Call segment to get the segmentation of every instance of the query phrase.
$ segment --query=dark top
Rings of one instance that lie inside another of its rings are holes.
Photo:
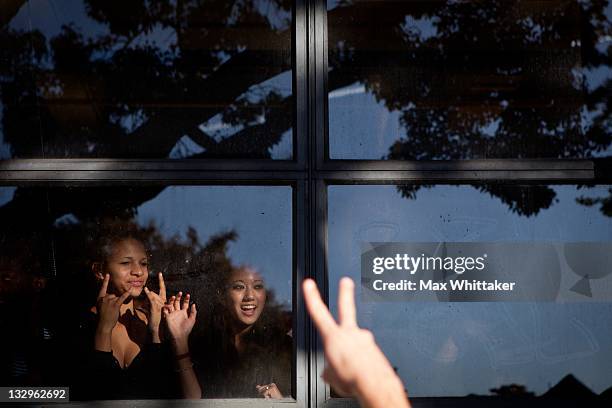
[[[169,399],[180,398],[178,376],[174,370],[171,352],[165,345],[150,343],[142,346],[141,350],[128,367],[123,370],[112,352],[97,351],[93,348],[95,331],[97,324],[97,316],[91,312],[85,322],[81,325],[80,352],[75,354],[78,358],[70,391],[70,399],[83,400],[138,399]]]
[[[292,338],[286,335],[275,337],[265,332],[252,333],[246,337],[247,345],[242,353],[238,353],[234,346],[226,341],[227,337],[218,335],[197,341],[193,348],[200,351],[194,356],[196,370],[204,398],[260,398],[255,385],[275,383],[284,397],[291,397],[292,393],[291,384],[291,374]]]

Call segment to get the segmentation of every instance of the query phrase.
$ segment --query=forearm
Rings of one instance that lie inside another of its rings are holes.
[[[151,342],[155,344],[160,344],[161,342],[161,340],[159,332],[159,326],[155,327],[150,327],[149,330],[151,337]]]
[[[96,330],[94,340],[94,349],[101,351],[108,352],[112,351],[111,343],[112,333],[112,329],[110,330],[104,328],[98,327]]]
[[[179,364],[177,369],[183,398],[188,399],[198,399],[202,398],[202,392],[196,375],[191,361],[189,358],[188,360]]]
[[[200,385],[196,375],[190,355],[187,341],[178,341],[180,342],[173,341],[173,348],[176,359],[176,370],[178,375],[183,398],[188,399],[198,399],[202,398],[202,393]]]
[[[362,407],[369,408],[384,408],[388,407],[401,408],[411,408],[401,380],[395,375],[382,380],[374,381],[371,380],[357,385],[357,397]]]

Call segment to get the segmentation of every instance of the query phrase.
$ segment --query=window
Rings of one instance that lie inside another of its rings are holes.
[[[610,156],[609,125],[610,115],[606,100],[609,93],[610,68],[605,58],[609,41],[609,10],[604,3],[570,1],[548,2],[515,1],[508,3],[492,1],[485,4],[470,1],[398,2],[355,1],[351,2],[328,2],[328,51],[329,155],[333,159],[436,160],[509,158],[588,158]]]
[[[1,158],[162,158],[166,159],[227,158],[233,157],[289,160],[293,158],[291,42],[291,4],[268,1],[230,2],[164,1],[104,2],[83,0],[70,2],[56,1],[26,1],[13,9],[7,4],[6,23],[2,29],[3,42],[12,45],[4,49],[2,81],[3,128],[0,152]]]
[[[163,270],[169,295],[188,290],[200,311],[192,337],[192,357],[204,394],[200,406],[357,406],[356,401],[340,398],[321,379],[325,358],[304,310],[299,284],[307,275],[316,279],[334,312],[338,277],[348,275],[359,281],[360,242],[482,242],[551,245],[547,253],[559,267],[546,269],[547,278],[555,279],[565,301],[517,302],[469,303],[422,299],[418,302],[367,302],[359,296],[359,323],[373,331],[413,397],[413,406],[504,404],[496,396],[535,393],[525,404],[539,405],[543,393],[562,398],[564,387],[575,387],[581,398],[610,391],[610,275],[574,267],[563,246],[570,243],[610,244],[612,183],[610,97],[611,1],[419,1],[150,0],[96,1],[20,0],[0,4],[0,274],[0,323],[16,330],[2,339],[0,385],[68,385],[71,372],[59,349],[77,353],[86,342],[72,342],[99,289],[97,255],[117,252],[116,245],[95,245],[110,231],[127,231],[146,255],[149,290],[158,291],[157,272]],[[262,290],[266,291],[265,315],[252,360],[226,362],[228,342],[216,335],[215,306],[251,318],[260,303],[252,293],[250,302],[232,303],[232,293]],[[248,377],[282,384],[283,400],[261,401],[245,381],[222,381]],[[76,386],[72,399],[93,399],[102,406],[154,405],[153,397],[137,392],[120,402],[90,394],[80,398]],[[167,394],[171,406],[193,405]]]
[[[413,299],[394,302],[388,297],[376,302],[362,296],[358,304],[360,323],[372,331],[413,397],[459,397],[469,395],[488,395],[512,384],[524,387],[523,392],[542,395],[569,374],[598,394],[608,388],[612,367],[602,362],[610,360],[611,346],[608,342],[612,293],[606,279],[605,261],[589,263],[588,259],[575,257],[570,246],[580,241],[589,243],[592,250],[598,244],[612,241],[612,220],[603,207],[589,203],[609,195],[609,186],[579,187],[568,185],[481,184],[477,185],[332,185],[328,187],[329,247],[330,304],[335,310],[338,279],[342,276],[351,276],[356,282],[360,281],[362,244],[368,242],[436,242],[527,243],[521,257],[514,257],[508,275],[533,301],[496,302],[490,301],[462,302],[455,293],[449,297],[446,292],[418,292]],[[545,265],[537,276],[525,276],[529,263]],[[441,280],[433,273],[423,272],[425,279]],[[507,245],[505,252],[512,253]]]
[[[168,295],[189,294],[202,313],[190,336],[192,358],[206,398],[237,398],[258,397],[256,385],[274,382],[285,397],[292,398],[293,307],[292,294],[293,237],[292,188],[286,185],[212,186],[175,186],[145,187],[121,186],[107,187],[2,187],[4,230],[0,239],[2,246],[2,301],[7,325],[13,334],[3,338],[2,384],[16,386],[39,385],[70,385],[71,399],[177,397],[175,387],[163,385],[174,383],[173,368],[151,366],[155,374],[149,381],[135,380],[129,383],[133,390],[100,392],[98,388],[121,386],[104,377],[102,363],[92,357],[90,348],[99,325],[92,322],[91,308],[95,305],[100,287],[94,266],[100,261],[111,276],[111,286],[121,290],[128,280],[138,279],[151,290],[161,294],[158,273],[162,273]],[[142,293],[134,299],[135,317],[128,311],[118,319],[141,350],[124,373],[146,377],[145,369],[153,358],[146,335],[133,327],[139,324],[152,315],[146,295]],[[222,354],[225,344],[222,340],[234,321],[253,325],[248,348],[240,354],[241,364],[237,364],[231,350]],[[124,265],[137,251],[121,253],[121,243],[135,241],[144,249],[142,270],[121,275]],[[121,370],[108,370],[108,375],[122,376]]]

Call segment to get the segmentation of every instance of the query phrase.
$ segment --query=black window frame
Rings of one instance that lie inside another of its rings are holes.
[[[531,160],[503,159],[447,161],[333,160],[329,158],[327,81],[328,77],[327,44],[327,15],[326,0],[294,0],[292,14],[293,160],[208,159],[194,160],[94,159],[12,159],[0,161],[0,186],[49,186],[157,185],[288,185],[293,187],[293,321],[295,337],[295,362],[293,372],[295,400],[218,399],[194,401],[133,400],[129,401],[97,401],[93,405],[103,407],[191,407],[195,406],[210,407],[358,407],[356,400],[330,397],[330,388],[321,379],[324,363],[320,339],[306,314],[299,283],[306,277],[314,277],[328,301],[327,240],[327,186],[338,184],[389,184],[419,182],[439,183],[506,182],[561,184],[612,184],[612,159],[589,159]],[[494,402],[477,398],[442,398],[417,398],[412,401],[413,407],[452,406],[493,406]],[[86,402],[73,402],[53,405],[59,407],[85,407],[93,404]],[[570,406],[568,401],[555,406]],[[542,401],[533,401],[541,407]]]

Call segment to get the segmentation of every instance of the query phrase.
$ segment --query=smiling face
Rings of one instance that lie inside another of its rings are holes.
[[[244,267],[239,269],[234,270],[230,276],[226,292],[227,309],[231,317],[241,326],[251,326],[258,320],[264,308],[266,300],[266,291],[262,277],[254,270],[248,267]]]
[[[125,238],[111,244],[111,249],[102,266],[101,277],[103,278],[106,273],[110,273],[110,279],[108,291],[118,296],[129,290],[131,297],[136,297],[140,295],[144,289],[148,276],[148,258],[143,244],[138,240],[131,238]]]

